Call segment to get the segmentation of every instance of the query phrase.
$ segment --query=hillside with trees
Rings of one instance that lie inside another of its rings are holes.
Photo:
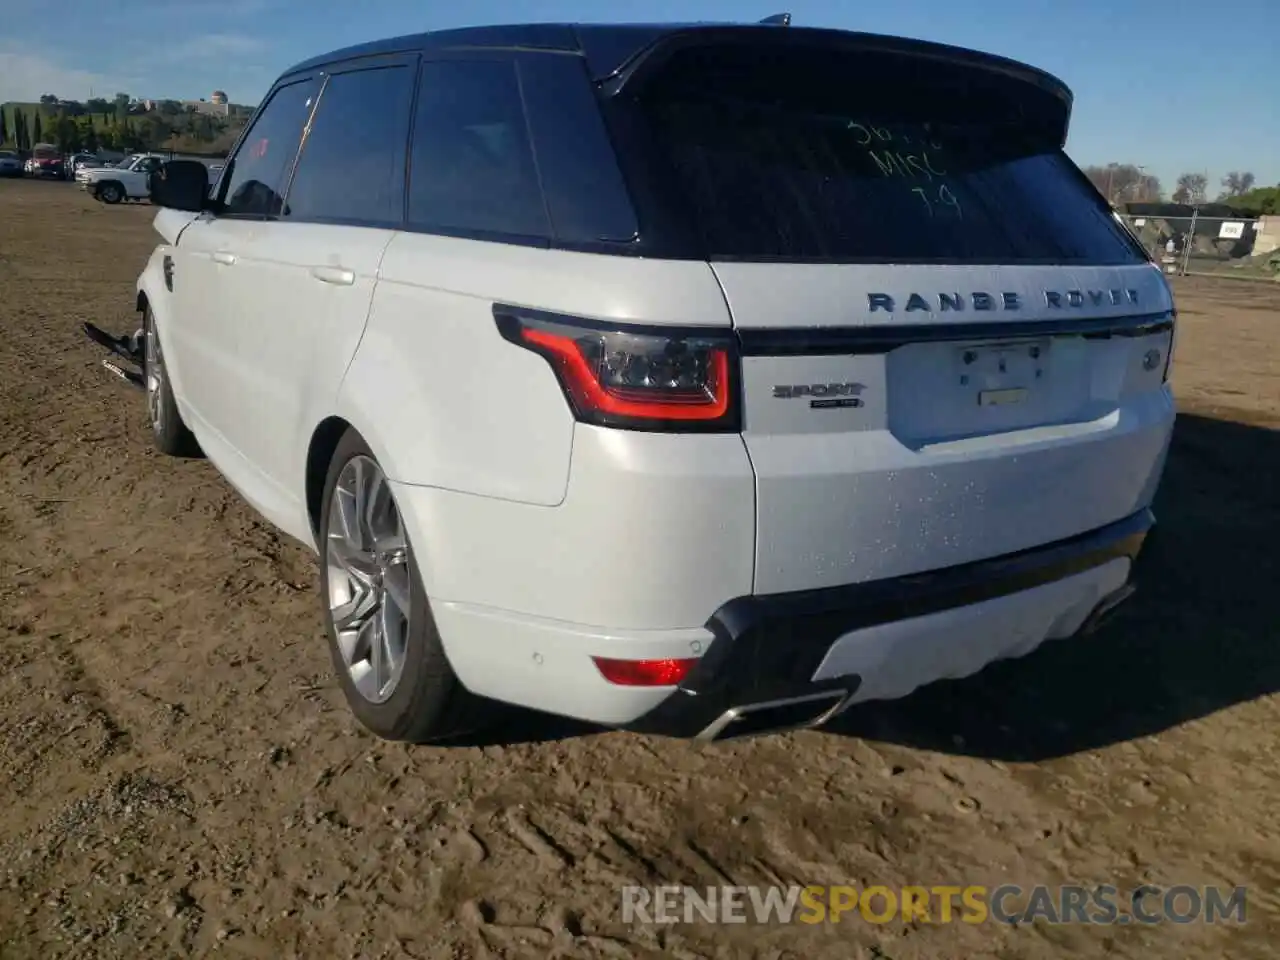
[[[0,145],[28,152],[33,144],[44,142],[55,144],[66,153],[81,150],[118,152],[163,150],[202,155],[225,155],[252,113],[252,108],[233,104],[226,117],[201,112],[193,105],[186,106],[174,100],[141,102],[124,93],[119,93],[112,99],[95,98],[84,102],[64,100],[48,93],[36,103],[9,102],[0,105]]]
[[[1132,202],[1159,202],[1165,199],[1160,179],[1146,173],[1143,167],[1126,163],[1086,166],[1082,170],[1100,193],[1116,206]],[[1214,202],[1226,205],[1240,213],[1265,214],[1280,214],[1280,185],[1271,187],[1256,187],[1256,176],[1250,171],[1230,171],[1220,181],[1220,188]],[[1177,204],[1202,205],[1210,202],[1210,180],[1203,172],[1189,172],[1179,175],[1169,200]]]
[[[1157,201],[1163,198],[1163,189],[1158,177],[1145,173],[1145,167],[1127,163],[1113,163],[1105,166],[1096,165],[1084,167],[1083,171],[1099,192],[1113,204],[1119,204],[1128,201]]]

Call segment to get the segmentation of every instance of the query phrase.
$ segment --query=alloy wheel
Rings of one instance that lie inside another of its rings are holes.
[[[145,325],[144,338],[144,367],[148,412],[154,432],[161,433],[165,428],[165,414],[162,396],[166,373],[163,356],[153,316],[148,315]]]
[[[403,675],[411,617],[411,593],[410,550],[402,521],[391,494],[390,485],[377,463],[368,456],[356,455],[342,467],[330,498],[324,562],[327,581],[329,610],[341,657],[354,689],[370,703],[383,703],[393,694]]]

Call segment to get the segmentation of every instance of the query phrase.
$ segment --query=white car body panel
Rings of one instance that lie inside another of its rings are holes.
[[[178,323],[173,331],[179,353],[199,359],[185,377],[187,397],[205,433],[211,433],[235,451],[247,484],[275,522],[302,542],[312,542],[304,495],[306,453],[314,427],[334,410],[339,386],[362,335],[381,259],[392,233],[374,229],[200,217],[184,230],[176,271],[181,273],[179,316],[198,317],[201,297],[216,297],[218,308],[214,322]]]
[[[1075,634],[1098,603],[1124,585],[1129,575],[1129,560],[1118,559],[1079,574],[1013,594],[946,611],[904,619],[853,632],[835,641],[812,678],[817,681],[856,675],[866,678],[844,707],[861,702],[901,698],[932,681],[967,677],[993,661],[1027,655],[1047,640],[1067,638]]]
[[[547,506],[559,504],[565,496],[575,421],[543,358],[511,348],[498,334],[491,309],[498,301],[591,317],[661,324],[688,324],[693,316],[701,322],[728,327],[729,318],[715,278],[706,264],[660,262],[549,251],[403,232],[388,247],[371,319],[342,393],[338,413],[360,427],[395,481]],[[394,442],[404,434],[419,438],[413,445]]]
[[[998,372],[964,365],[963,351],[1001,342],[1000,325],[1067,320],[1088,308],[1088,317],[1166,315],[1173,307],[1163,276],[1151,265],[1117,268],[718,264],[714,265],[739,329],[904,326],[986,321],[995,332],[979,341],[910,343],[887,352],[850,356],[749,356],[744,359],[745,440],[757,478],[757,592],[772,593],[889,578],[1011,553],[1092,530],[1148,506],[1162,468],[1174,414],[1171,394],[1161,385],[1171,334],[1097,340],[1076,337],[1043,342],[1040,359],[1017,358],[1040,369],[1042,376],[1026,381],[1027,370],[1013,374],[1018,386],[1035,384],[1026,400],[1002,406],[979,406],[981,388],[1000,388]],[[803,399],[782,401],[771,394],[774,384],[858,383],[861,406],[816,411]],[[958,292],[966,309],[943,312],[931,297],[932,310],[904,310],[911,293]],[[895,311],[870,309],[868,296],[882,292],[894,297]],[[990,293],[997,309],[974,311],[973,292]],[[1143,357],[1154,348],[1163,361],[1153,370],[1143,370]],[[1061,306],[1049,306],[1045,291],[1062,291]],[[1016,295],[1017,309],[1002,309],[1006,292]]]

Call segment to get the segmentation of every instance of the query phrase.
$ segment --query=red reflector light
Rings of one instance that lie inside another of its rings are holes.
[[[544,356],[553,369],[577,419],[602,426],[650,430],[736,432],[738,423],[736,396],[737,357],[736,343],[728,330],[602,324],[598,322],[495,305],[494,314],[504,339]]]
[[[697,662],[696,658],[686,659],[625,660],[599,657],[592,657],[593,661],[606,680],[616,685],[652,687],[677,685]]]

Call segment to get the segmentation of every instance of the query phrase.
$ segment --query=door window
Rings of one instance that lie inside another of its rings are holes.
[[[220,193],[224,201],[223,215],[260,218],[279,216],[288,181],[308,119],[315,104],[315,82],[309,79],[279,88],[258,114],[231,162],[230,175]]]
[[[413,90],[413,74],[405,65],[334,74],[325,86],[288,192],[284,216],[289,219],[399,227],[403,217],[405,159]]]

